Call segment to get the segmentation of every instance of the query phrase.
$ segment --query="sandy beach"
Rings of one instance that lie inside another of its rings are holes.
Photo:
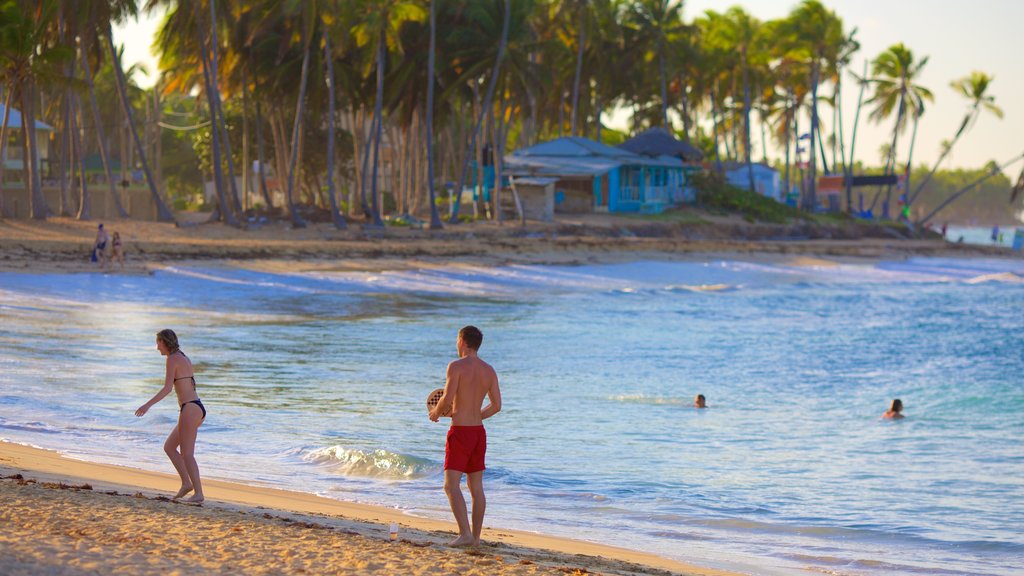
[[[0,441],[0,556],[4,574],[284,573],[524,575],[541,574],[676,574],[715,576],[730,572],[687,565],[648,554],[591,543],[486,527],[483,546],[457,550],[443,545],[453,537],[450,523],[411,517],[395,510],[327,499],[313,495],[215,480],[206,480],[207,501],[201,507],[169,501],[178,479],[167,474],[72,460],[53,452]],[[391,521],[400,524],[398,541],[388,541]]]
[[[121,232],[126,256],[125,273],[146,273],[154,268],[190,261],[244,261],[246,265],[282,269],[393,270],[459,263],[469,265],[550,264],[581,264],[647,259],[693,259],[725,254],[759,258],[803,256],[900,259],[910,256],[988,256],[1011,257],[1020,255],[1006,248],[952,244],[938,239],[901,239],[890,229],[858,226],[776,225],[747,223],[737,218],[718,217],[716,221],[693,224],[655,222],[597,214],[550,223],[531,222],[526,226],[482,222],[448,227],[442,232],[394,227],[370,231],[353,224],[348,230],[337,230],[328,224],[313,224],[298,230],[278,221],[242,230],[219,224],[202,224],[205,214],[192,214],[182,218],[179,225],[131,220],[106,221],[107,230]],[[96,222],[54,217],[46,221],[0,220],[0,270],[27,272],[93,272],[99,269],[88,257],[95,237]]]

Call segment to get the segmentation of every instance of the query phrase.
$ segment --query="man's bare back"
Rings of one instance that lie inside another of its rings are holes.
[[[468,356],[449,363],[447,374],[446,394],[453,397],[452,425],[459,426],[472,426],[481,425],[484,418],[481,408],[484,398],[492,395],[489,409],[494,403],[492,390],[496,392],[498,388],[496,373],[491,366],[476,356]]]

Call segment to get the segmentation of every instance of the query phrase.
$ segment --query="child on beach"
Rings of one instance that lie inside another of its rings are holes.
[[[121,269],[123,270],[124,266],[124,256],[121,239],[118,231],[114,231],[111,243],[112,245],[111,263],[115,262],[119,263]]]
[[[477,356],[483,337],[482,332],[474,326],[466,326],[459,331],[456,343],[459,359],[448,364],[444,394],[428,415],[434,423],[443,415],[451,413],[452,425],[447,434],[444,468],[445,472],[444,488],[459,529],[459,536],[448,544],[452,546],[479,545],[486,504],[483,485],[483,472],[485,468],[486,434],[482,421],[499,412],[501,408],[501,398],[497,376],[493,368]],[[466,477],[472,498],[472,526],[467,517],[467,509],[461,487],[463,473]],[[489,404],[481,409],[485,397],[489,399]]]
[[[181,479],[181,487],[173,499],[177,500],[194,490],[194,495],[184,501],[192,503],[202,503],[204,498],[198,466],[194,456],[195,443],[198,429],[205,419],[207,411],[197,395],[193,366],[189,358],[181,351],[175,331],[165,328],[156,334],[156,345],[161,354],[167,357],[164,387],[145,404],[136,410],[135,415],[141,418],[154,405],[168,395],[173,387],[180,407],[178,423],[170,433],[164,445],[164,449],[179,475]]]
[[[905,417],[902,414],[903,405],[901,399],[893,399],[889,409],[882,415],[882,419],[901,419]]]

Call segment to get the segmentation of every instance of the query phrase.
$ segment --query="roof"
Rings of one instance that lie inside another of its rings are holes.
[[[8,122],[8,129],[22,129],[22,114],[16,109],[11,107]],[[35,124],[36,130],[49,131],[54,131],[53,127],[36,119]],[[3,104],[0,104],[0,120],[1,122],[6,109]]]
[[[638,154],[653,157],[664,156],[677,157],[689,162],[699,162],[703,157],[703,153],[690,143],[678,140],[662,127],[651,128],[619,145],[619,148]]]
[[[678,158],[650,158],[581,137],[563,137],[519,150],[505,157],[505,169],[510,175],[523,176],[571,176],[585,177],[602,175],[621,166],[642,166],[682,168],[683,164]]]
[[[724,172],[731,172],[742,169],[746,169],[747,164],[745,162],[731,161],[722,161],[722,168]],[[756,170],[776,172],[778,171],[776,169],[761,162],[752,162],[752,167]]]

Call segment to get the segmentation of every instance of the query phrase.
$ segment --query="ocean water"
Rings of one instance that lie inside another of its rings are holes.
[[[198,460],[206,475],[394,507],[413,515],[449,519],[441,484],[445,426],[426,419],[425,394],[442,384],[458,328],[472,322],[486,334],[480,355],[497,367],[505,408],[488,422],[488,525],[568,536],[643,550],[689,562],[759,574],[1022,574],[1024,565],[1024,259],[917,259],[821,267],[724,260],[576,266],[453,267],[385,273],[327,272],[280,274],[201,266],[170,268],[151,276],[0,274],[0,438],[61,451],[71,457],[173,472],[160,448],[178,413],[172,396],[138,420],[132,412],[162,386],[163,359],[155,349],[154,332],[172,326],[195,365],[199,392],[210,413],[199,434]],[[904,421],[878,419],[895,396],[905,403]],[[696,393],[706,394],[710,409],[691,408]]]

